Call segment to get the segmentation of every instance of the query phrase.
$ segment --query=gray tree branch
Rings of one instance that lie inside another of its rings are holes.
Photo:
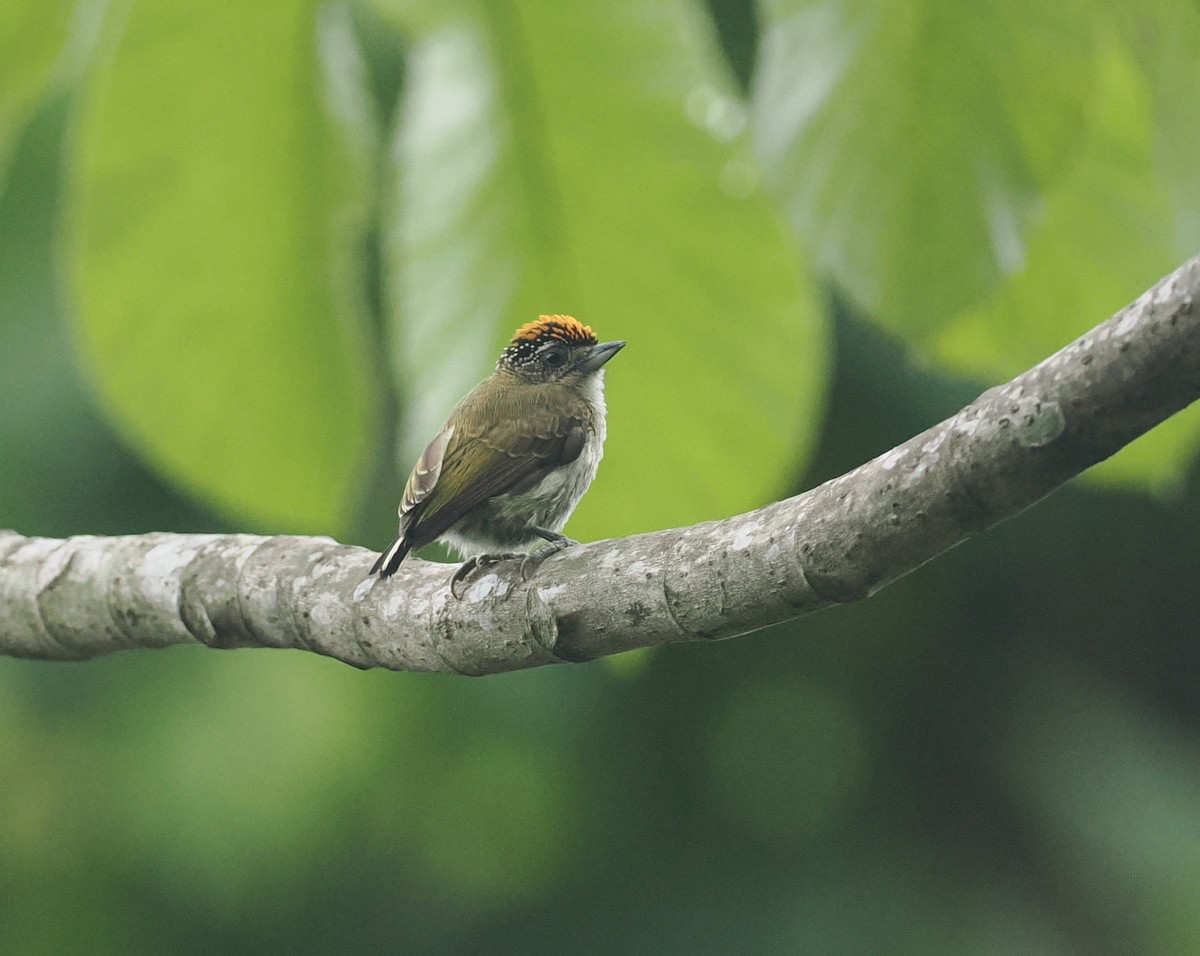
[[[279,647],[306,649],[361,667],[485,674],[562,661],[584,661],[634,648],[739,635],[838,603],[861,599],[972,535],[1020,511],[1200,397],[1199,256],[1186,263],[1121,312],[1011,382],[989,390],[960,412],[881,456],[809,492],[730,519],[576,547],[549,559],[529,582],[520,582],[516,562],[506,562],[474,580],[459,602],[448,593],[449,566],[412,559],[387,581],[365,577],[374,554],[322,538],[157,534],[53,540],[0,531],[0,653],[31,658],[78,660],[117,650],[196,643],[218,648]]]

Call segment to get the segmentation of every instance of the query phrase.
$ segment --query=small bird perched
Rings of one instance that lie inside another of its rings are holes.
[[[626,343],[622,341],[599,343],[590,328],[567,315],[549,315],[520,327],[501,355],[492,374],[477,385],[455,406],[446,422],[421,455],[406,484],[399,508],[399,537],[377,560],[370,571],[385,578],[394,574],[408,553],[438,539],[470,557],[451,578],[451,590],[475,568],[518,556],[512,549],[527,549],[541,541],[548,542],[527,555],[522,564],[522,576],[552,553],[577,543],[560,532],[597,472],[606,433],[603,367]]]

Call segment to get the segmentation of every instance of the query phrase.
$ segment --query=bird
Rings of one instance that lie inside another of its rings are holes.
[[[547,556],[578,543],[560,532],[597,473],[606,435],[604,365],[627,344],[623,341],[598,342],[593,330],[570,315],[543,315],[517,329],[509,345],[503,350],[492,373],[462,398],[418,459],[405,486],[399,508],[399,535],[369,570],[383,579],[393,575],[409,553],[439,539],[467,559],[451,577],[451,594],[470,573],[505,559],[522,557],[521,574],[524,580]]]

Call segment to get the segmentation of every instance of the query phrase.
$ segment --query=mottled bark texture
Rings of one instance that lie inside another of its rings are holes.
[[[519,581],[518,562],[504,562],[475,578],[456,601],[446,587],[452,567],[412,559],[389,581],[365,577],[374,554],[320,538],[158,534],[49,540],[0,531],[0,653],[31,658],[77,660],[120,649],[200,643],[213,647],[287,647],[311,650],[357,666],[486,674],[560,661],[581,661],[666,642],[730,638],[834,604],[863,598],[973,534],[1025,508],[1200,397],[1200,257],[1185,264],[1121,312],[1021,376],[986,392],[959,413],[866,464],[805,494],[726,520],[576,547],[548,560],[528,583]]]

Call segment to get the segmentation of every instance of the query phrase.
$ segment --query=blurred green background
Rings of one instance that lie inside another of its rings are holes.
[[[379,549],[391,539],[401,476],[455,399],[485,372],[514,327],[541,312],[570,312],[630,346],[609,369],[610,436],[602,472],[568,529],[587,540],[745,511],[838,474],[921,430],[1093,326],[1200,247],[1200,11],[1186,0],[953,3],[949,0],[621,0],[605,4],[464,0],[170,4],[162,0],[6,0],[0,11],[0,526],[35,535],[231,530],[328,534]],[[1044,503],[864,602],[744,639],[478,680],[359,671],[302,653],[128,652],[77,666],[0,660],[0,951],[16,953],[385,952],[418,953],[1193,954],[1200,949],[1200,612],[1191,589],[1200,551],[1196,414],[1186,412]]]

